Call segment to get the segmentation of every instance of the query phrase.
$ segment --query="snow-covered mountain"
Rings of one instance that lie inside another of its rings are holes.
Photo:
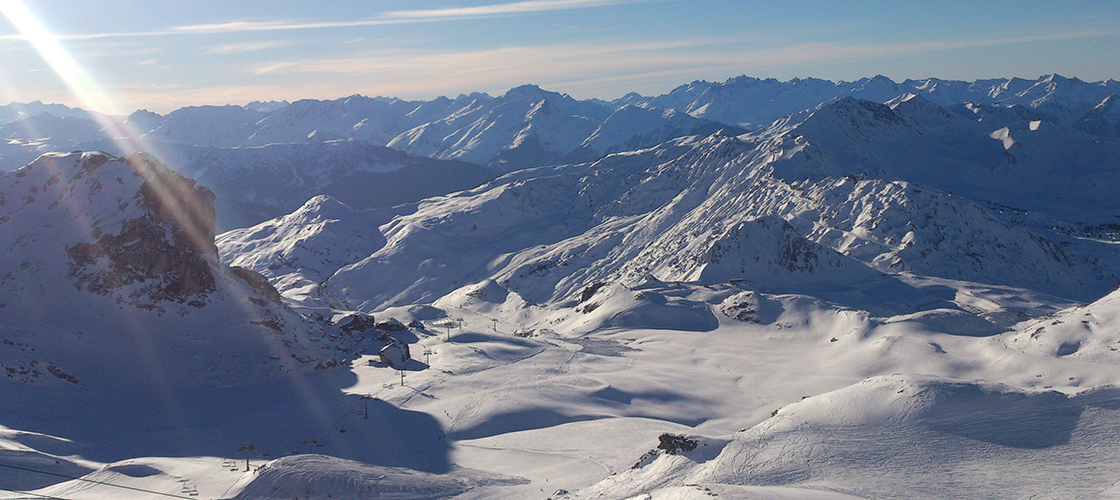
[[[207,106],[182,108],[166,115],[154,128],[140,130],[153,140],[189,145],[221,147],[246,147],[293,143],[318,142],[347,139],[371,142],[382,146],[400,132],[418,124],[417,120],[408,115],[418,104],[405,101],[366,97],[356,95],[335,100],[302,100],[291,103],[276,103],[270,106],[255,105],[241,106]]]
[[[1117,214],[1100,211],[1120,181],[1100,165],[1120,156],[1114,145],[1097,142],[1057,125],[1024,125],[1016,134],[1030,141],[1060,141],[1085,147],[1082,151],[1062,153],[1057,147],[1008,148],[1002,135],[913,95],[886,105],[846,98],[821,109],[782,134],[739,139],[722,135],[675,140],[651,149],[609,156],[595,163],[520,171],[468,192],[422,202],[416,209],[385,222],[369,255],[336,268],[322,288],[358,309],[373,310],[434,300],[468,283],[493,280],[533,304],[569,300],[598,281],[640,282],[649,275],[661,281],[714,282],[740,278],[766,292],[803,291],[824,285],[831,300],[844,301],[838,288],[865,289],[878,280],[868,269],[1031,289],[1072,299],[1093,299],[1113,287],[1119,268],[1094,256],[1112,247],[1018,225],[997,211],[1008,207],[1083,224],[1115,219]],[[1050,189],[1037,177],[1060,176],[1082,187],[1076,194]],[[249,249],[258,228],[227,235],[226,244]],[[886,295],[916,306],[938,301],[899,291]],[[272,257],[250,254],[237,254],[263,273]],[[786,270],[806,275],[795,279]],[[344,219],[363,215],[342,213]]]
[[[195,106],[180,108],[163,117],[155,128],[149,131],[139,131],[147,137],[164,142],[192,145],[223,147],[236,147],[242,145],[246,139],[254,133],[256,123],[267,116],[264,112],[248,109],[242,106],[227,105],[223,106]]]
[[[332,101],[300,100],[276,109],[255,124],[255,132],[241,145],[250,146],[261,146],[271,144],[304,142],[310,139],[321,141],[348,139],[370,142],[379,145],[385,144],[393,137],[416,123],[407,113],[413,105],[404,101],[376,99],[356,95]]]
[[[0,193],[0,304],[0,458],[111,485],[0,470],[0,487],[65,498],[113,495],[113,484],[212,498],[822,498],[1109,497],[1120,491],[1113,429],[1120,422],[1116,319],[1120,248],[1115,244],[1118,143],[1077,123],[1077,109],[1108,108],[1108,86],[1071,79],[894,82],[877,76],[812,104],[834,82],[799,81],[795,108],[749,132],[697,118],[750,112],[736,105],[786,85],[771,81],[701,84],[655,106],[632,94],[614,103],[584,101],[526,86],[494,99],[481,93],[408,105],[413,137],[436,154],[493,153],[499,165],[557,163],[512,171],[471,189],[377,206],[357,175],[392,174],[429,161],[354,138],[230,148],[157,144],[185,179],[144,154],[121,160],[99,153],[52,154],[3,177]],[[232,114],[263,113],[275,138],[298,135],[302,105],[325,132],[352,106],[405,106],[401,101],[355,99],[352,103],[319,101],[250,105]],[[259,203],[294,203],[289,214],[214,236],[223,188]],[[409,343],[413,362],[386,365],[378,349]],[[341,174],[354,195],[329,191]],[[700,95],[727,97],[684,110]]]
[[[636,106],[668,108],[684,112],[694,116],[755,129],[765,126],[778,119],[795,112],[814,109],[820,105],[846,95],[882,102],[905,92],[893,82],[881,76],[852,83],[836,82],[818,79],[795,79],[785,82],[774,79],[762,79],[740,76],[721,83],[698,81],[677,87],[668,93],[654,97],[642,97],[635,94],[623,97],[623,102]]]
[[[431,419],[379,403],[371,406],[382,418],[420,434],[406,438],[380,435],[367,426],[340,437],[339,428],[357,420],[346,411],[358,399],[339,392],[352,380],[334,367],[347,364],[365,349],[377,350],[384,340],[361,334],[367,328],[345,331],[322,321],[310,321],[290,310],[263,277],[248,270],[219,265],[214,244],[213,193],[143,154],[121,159],[98,153],[51,154],[0,178],[0,305],[0,399],[3,403],[4,456],[23,464],[36,464],[47,456],[80,454],[87,460],[113,461],[136,456],[191,456],[224,454],[232,443],[250,441],[276,454],[303,447],[301,441],[312,434],[334,454],[386,466],[404,466],[435,472],[446,472],[445,448]],[[405,449],[421,451],[419,456],[404,455]]]
[[[69,150],[80,143],[120,137],[125,131],[133,135],[132,143],[141,139],[151,142],[204,147],[254,147],[275,144],[314,143],[347,139],[383,145],[400,132],[423,122],[410,116],[421,104],[396,99],[370,98],[355,95],[335,100],[304,100],[293,102],[251,103],[247,105],[199,106],[181,108],[164,116],[143,110],[137,111],[126,117],[96,117],[88,112],[59,105],[25,104],[14,103],[0,108],[0,123],[5,126],[4,138],[9,143],[0,153],[6,171],[26,164],[21,159],[35,153]],[[99,123],[121,122],[126,125],[104,129]],[[33,152],[26,147],[17,150],[14,146],[39,145]],[[61,116],[67,127],[56,125]]]
[[[58,288],[92,292],[132,306],[159,309],[166,302],[204,306],[207,295],[217,290],[211,266],[215,263],[213,193],[174,173],[153,159],[140,155],[121,160],[97,153],[47,154],[24,168],[4,175],[3,195],[4,253],[5,285],[9,287],[12,311],[19,317],[43,319],[39,300]]]
[[[34,101],[29,103],[11,103],[4,105],[0,105],[0,124],[16,121],[46,113],[50,114],[57,117],[91,118],[91,113],[78,108],[71,108],[67,106],[59,104],[45,104],[40,101]]]
[[[406,126],[388,124],[382,115],[393,115],[411,125],[400,106],[409,107],[403,101],[354,97],[336,101],[306,101],[274,106],[236,106],[183,108],[164,117],[141,110],[105,126],[88,117],[57,117],[46,112],[0,125],[0,160],[12,168],[28,163],[47,151],[100,150],[124,157],[142,151],[159,157],[178,172],[197,180],[217,194],[218,226],[219,231],[251,225],[290,212],[314,196],[328,194],[359,208],[391,206],[473,187],[500,174],[498,170],[467,163],[417,157],[378,145]],[[134,134],[149,131],[141,138]]]
[[[1073,123],[1072,127],[1100,137],[1120,137],[1120,94],[1112,94],[1104,99],[1095,107]]]
[[[219,236],[229,265],[260,270],[261,274],[273,280],[278,287],[290,292],[287,298],[302,303],[305,296],[320,297],[320,284],[341,268],[368,256],[384,244],[384,237],[374,229],[389,221],[395,214],[408,212],[410,208],[357,210],[329,196],[316,196],[291,214],[247,228],[230,231]]]
[[[612,113],[577,147],[564,155],[561,161],[576,163],[583,161],[594,161],[610,153],[639,149],[662,143],[673,138],[688,135],[707,135],[719,131],[729,135],[742,131],[737,128],[719,123],[696,119],[687,114],[671,110],[649,109],[630,106],[623,106]]]
[[[1106,167],[1120,155],[1120,143],[1105,141],[1062,125],[1040,121],[1015,121],[997,128],[983,119],[973,123],[915,95],[883,104],[846,98],[824,107],[811,115],[790,134],[803,136],[808,143],[828,150],[829,163],[819,162],[799,166],[787,165],[789,178],[853,174],[902,179],[936,187],[975,200],[1057,215],[1068,220],[1087,223],[1109,222],[1116,217],[1110,193],[1120,180],[1114,170]],[[1054,188],[1055,178],[1074,192]]]
[[[500,164],[512,162],[517,165],[535,166],[573,149],[584,141],[610,113],[610,109],[594,104],[575,100],[568,95],[545,91],[533,84],[512,89],[502,96],[494,99],[477,98],[445,118],[416,127],[393,139],[388,146],[425,156],[474,162]]]
[[[804,110],[812,110],[823,104],[845,97],[882,102],[907,93],[919,95],[941,106],[969,103],[976,105],[1024,106],[1052,116],[1061,123],[1070,124],[1094,108],[1104,99],[1120,90],[1120,81],[1110,80],[1092,83],[1053,74],[1030,80],[1018,78],[983,80],[970,82],[938,79],[908,80],[898,83],[882,75],[849,82],[814,79],[795,79],[784,82],[773,79],[760,79],[743,76],[732,78],[722,83],[699,81],[677,87],[668,93],[654,97],[645,97],[635,94],[624,96],[618,103],[647,107],[672,108],[698,117],[754,129],[761,128],[786,115]]]
[[[339,140],[323,142],[280,144],[257,147],[223,148],[187,146],[167,143],[145,142],[146,149],[155,152],[177,171],[196,180],[215,192],[218,209],[218,231],[253,225],[295,210],[311,198],[320,195],[329,195],[357,208],[389,207],[474,187],[499,175],[498,171],[470,163],[440,160],[414,156],[397,150],[360,141]],[[100,141],[83,145],[119,154],[130,154],[111,141]]]
[[[102,126],[87,116],[56,115],[46,112],[35,115],[19,118],[0,125],[0,157],[9,168],[0,168],[5,171],[27,164],[43,153],[74,150],[77,145],[103,137]]]
[[[502,96],[492,99],[481,95],[451,112],[447,117],[418,126],[394,138],[387,145],[420,155],[448,159],[455,159],[495,166],[507,171],[565,161],[593,161],[610,152],[650,146],[674,137],[727,127],[670,110],[646,109],[625,106],[616,110],[598,101],[579,101],[567,95],[546,91],[533,84],[512,89]]]
[[[162,116],[140,111],[124,121],[147,140],[205,147],[246,147],[349,139],[394,147],[417,155],[489,165],[507,171],[543,165],[595,160],[608,153],[652,146],[674,137],[709,133],[721,129],[732,134],[761,129],[792,114],[804,116],[824,105],[847,96],[882,103],[905,94],[916,94],[938,105],[976,114],[979,119],[990,114],[1007,115],[1007,109],[1024,121],[1024,112],[1034,111],[1040,120],[1071,125],[1095,135],[1110,135],[1116,120],[1109,114],[1106,99],[1120,91],[1120,83],[1112,80],[1092,83],[1051,74],[1034,80],[1012,78],[969,82],[934,79],[895,82],[881,75],[846,83],[815,79],[763,80],[741,76],[719,83],[696,81],[654,98],[630,94],[612,102],[595,99],[579,100],[531,85],[514,88],[497,98],[479,93],[417,101],[355,95],[340,99],[187,107]],[[74,135],[30,135],[0,151],[0,159],[7,169],[15,169],[41,152],[67,149]],[[90,119],[90,113],[60,105],[12,104],[0,109],[0,124],[42,114]],[[988,123],[1009,120],[992,116]],[[120,135],[117,129],[102,134]]]

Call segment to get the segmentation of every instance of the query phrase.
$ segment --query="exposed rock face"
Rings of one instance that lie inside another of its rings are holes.
[[[145,179],[140,189],[140,195],[142,202],[160,223],[169,224],[175,232],[176,240],[188,243],[198,253],[216,256],[217,250],[215,244],[215,195],[208,189],[188,178],[181,176],[147,155],[133,155],[126,161],[136,169],[136,174]]]
[[[114,234],[99,234],[92,243],[79,242],[66,248],[70,262],[68,275],[78,287],[106,295],[127,286],[137,284],[128,294],[132,298],[148,296],[154,301],[188,301],[193,305],[202,306],[197,297],[216,290],[209,257],[216,259],[217,251],[214,242],[214,194],[207,189],[175,173],[148,155],[134,155],[125,161],[143,181],[135,194],[135,204],[142,208],[140,217],[123,220],[121,232]],[[94,164],[112,161],[111,157],[102,156],[89,159],[82,168],[92,170],[98,167]]]
[[[228,269],[235,275],[244,281],[268,299],[277,304],[282,304],[282,298],[280,294],[267,278],[259,273],[242,267],[232,266]]]
[[[101,152],[50,153],[20,169],[4,176],[0,185],[0,200],[20,200],[19,204],[0,202],[0,225],[4,228],[7,253],[1,261],[13,261],[10,267],[24,272],[5,275],[16,291],[56,287],[57,278],[78,288],[146,308],[156,308],[159,302],[177,302],[202,307],[206,295],[216,290],[214,271],[218,255],[214,240],[215,214],[213,193],[192,180],[179,175],[149,155],[139,153],[123,160]]]
[[[664,433],[659,436],[659,444],[657,449],[665,450],[668,454],[673,455],[684,452],[695,450],[698,444],[697,440],[690,439],[683,435],[679,435]]]

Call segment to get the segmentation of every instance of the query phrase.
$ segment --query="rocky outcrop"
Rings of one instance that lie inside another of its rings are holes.
[[[202,307],[205,297],[217,289],[215,273],[218,260],[214,234],[215,223],[214,194],[204,187],[176,173],[150,155],[138,154],[123,159],[101,152],[48,153],[24,167],[0,176],[0,257],[0,268],[11,271],[0,275],[0,282],[11,296],[25,297],[29,306],[31,296],[71,287],[114,298],[117,302],[158,309],[157,303],[175,302]]]
[[[208,189],[192,180],[178,174],[148,155],[136,154],[128,158],[127,163],[136,169],[136,174],[144,179],[139,192],[140,201],[159,223],[169,225],[174,232],[174,239],[178,242],[188,243],[196,252],[217,257],[217,250],[215,244],[215,195]]]
[[[215,291],[215,282],[210,263],[216,262],[217,252],[214,242],[214,195],[207,189],[169,169],[150,156],[137,154],[122,162],[106,155],[87,158],[80,168],[90,173],[108,162],[123,163],[132,168],[134,175],[142,179],[134,199],[135,206],[140,207],[139,216],[121,221],[119,233],[105,234],[95,231],[93,241],[76,243],[65,248],[70,263],[68,275],[76,286],[99,294],[108,295],[128,287],[127,296],[131,298],[148,297],[154,302],[167,301],[186,302],[200,307],[204,304],[199,297]]]
[[[230,266],[231,273],[244,281],[254,289],[259,292],[267,299],[277,304],[282,304],[282,297],[275,287],[270,283],[266,277],[261,274],[246,268],[234,266]]]

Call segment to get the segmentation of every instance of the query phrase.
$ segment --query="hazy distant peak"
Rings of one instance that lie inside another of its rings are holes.
[[[569,95],[543,90],[538,85],[528,84],[512,88],[501,97],[506,100],[531,100],[535,102],[544,99],[552,98],[554,99],[573,100]]]
[[[245,108],[253,111],[266,112],[270,112],[288,106],[289,102],[285,100],[281,101],[269,100],[271,101],[253,101],[245,105]]]

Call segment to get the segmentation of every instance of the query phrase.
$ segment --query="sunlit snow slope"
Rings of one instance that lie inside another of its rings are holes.
[[[336,196],[313,196],[289,214],[215,236],[211,192],[142,154],[123,160],[99,153],[53,154],[4,176],[0,188],[0,304],[0,462],[166,493],[207,498],[522,498],[679,499],[708,498],[1114,498],[1120,495],[1115,429],[1120,421],[1116,217],[1118,143],[1073,121],[1102,102],[1113,83],[1092,84],[1053,76],[1038,80],[893,82],[881,77],[840,85],[822,81],[696,83],[649,102],[634,94],[611,107],[523,86],[498,99],[478,94],[417,104],[406,116],[421,123],[397,138],[447,157],[468,153],[528,165],[474,188],[390,207],[366,208]],[[63,498],[154,498],[157,494],[10,469],[0,472],[0,488]],[[809,104],[765,123],[735,118],[755,130],[705,129],[681,136],[677,126],[751,110],[747,101],[780,89]],[[225,111],[237,116],[287,109],[278,103]],[[407,342],[413,360],[386,363]],[[308,114],[335,117],[308,101]]]

